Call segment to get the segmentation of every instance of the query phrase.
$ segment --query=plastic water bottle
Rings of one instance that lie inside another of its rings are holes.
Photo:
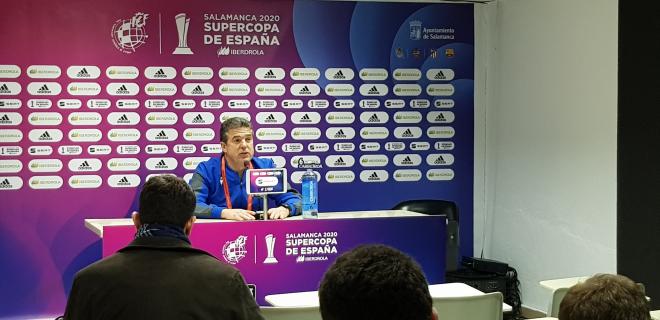
[[[302,215],[304,219],[313,218],[318,218],[318,184],[315,173],[311,169],[307,169],[307,171],[303,174],[302,179]]]

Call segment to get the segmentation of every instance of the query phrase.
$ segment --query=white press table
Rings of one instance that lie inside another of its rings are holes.
[[[309,291],[305,292],[300,292],[280,294],[274,294],[265,296],[265,300],[273,306],[280,307],[308,307],[319,306],[319,302],[318,291]],[[444,284],[437,284],[429,285],[429,290],[432,298],[458,297],[482,295],[485,294],[481,291],[463,283],[446,283]],[[513,307],[503,302],[503,312],[511,312]]]

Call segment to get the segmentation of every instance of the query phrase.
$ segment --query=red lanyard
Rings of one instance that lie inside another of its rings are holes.
[[[232,209],[231,199],[230,196],[228,182],[226,176],[226,165],[225,158],[226,157],[222,156],[221,163],[221,171],[224,191],[227,207],[228,209]],[[252,211],[252,199],[253,199],[252,195],[248,195],[247,204],[247,210]],[[249,169],[253,169],[253,164],[252,166],[251,160],[248,164]]]

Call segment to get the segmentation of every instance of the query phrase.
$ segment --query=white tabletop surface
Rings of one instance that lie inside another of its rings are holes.
[[[590,277],[588,276],[582,276],[580,277],[575,277],[556,279],[540,281],[540,285],[545,288],[549,289],[553,291],[557,289],[564,288],[569,288],[578,283],[584,281]]]
[[[377,211],[362,211],[340,212],[329,212],[319,213],[319,219],[344,219],[367,218],[407,217],[416,217],[423,216],[430,217],[429,215],[403,210],[381,210]],[[117,218],[115,219],[85,219],[85,226],[100,237],[103,237],[103,227],[108,226],[118,226],[133,225],[131,218]],[[236,221],[220,219],[197,219],[195,223],[217,223],[236,222]],[[302,216],[298,215],[293,217],[286,218],[286,220],[302,220]]]
[[[267,295],[264,299],[273,306],[280,307],[300,307],[319,306],[318,291],[308,291],[306,292],[301,292]],[[432,297],[455,297],[481,295],[484,293],[474,288],[462,283],[447,283],[443,284],[437,284],[429,285],[429,290]],[[512,307],[504,302],[503,304],[503,311],[508,312],[512,311]]]

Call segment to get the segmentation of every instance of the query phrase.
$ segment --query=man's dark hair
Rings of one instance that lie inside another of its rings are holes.
[[[150,224],[152,223],[174,225],[183,227],[192,216],[196,203],[196,199],[194,194],[190,187],[183,179],[170,175],[158,175],[150,178],[145,184],[140,194],[139,205],[140,221],[144,224]]]
[[[220,134],[222,142],[227,143],[228,139],[227,135],[230,130],[238,128],[252,128],[250,122],[244,118],[238,117],[233,117],[225,120],[221,125]]]
[[[643,288],[625,276],[609,274],[599,274],[588,279],[584,282],[577,284],[570,288],[560,304],[558,319],[563,320],[647,320],[651,319],[649,307]]]
[[[319,291],[320,309],[323,320],[382,319],[416,319],[423,320],[432,319],[432,302],[426,279],[419,265],[408,256],[396,249],[383,245],[363,245],[341,255],[326,272],[320,284]]]

